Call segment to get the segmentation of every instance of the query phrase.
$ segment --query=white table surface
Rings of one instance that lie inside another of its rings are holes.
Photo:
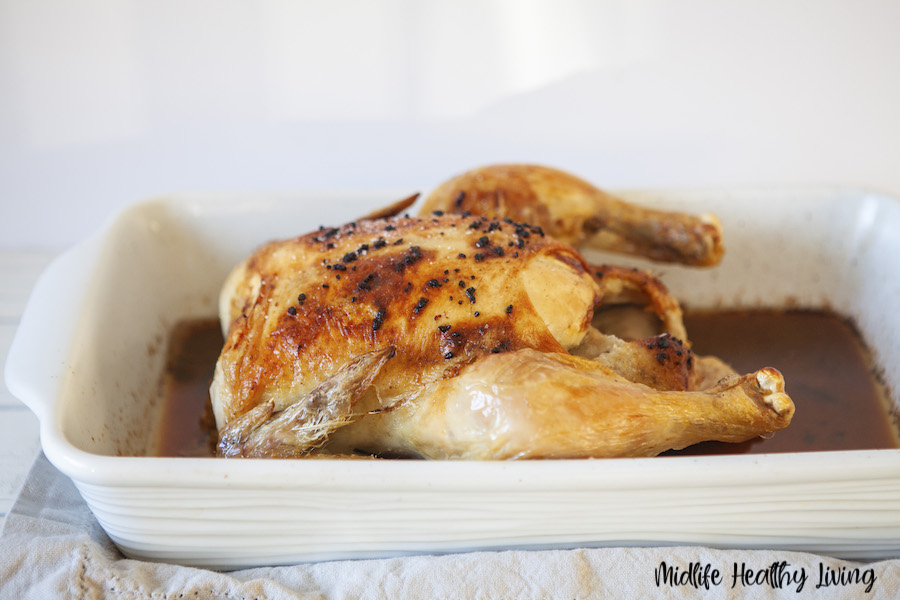
[[[40,447],[38,421],[34,414],[9,392],[4,381],[0,388],[0,438],[4,443],[0,445],[0,526],[4,520]],[[7,250],[0,252],[0,364],[5,364],[9,349],[32,287],[40,274],[56,254],[48,251],[19,251]]]

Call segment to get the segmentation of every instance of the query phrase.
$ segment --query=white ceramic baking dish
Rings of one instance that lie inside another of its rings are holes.
[[[309,461],[158,458],[145,456],[159,418],[159,389],[169,328],[180,319],[214,316],[219,287],[230,267],[264,241],[348,221],[405,193],[344,193],[285,195],[195,195],[148,201],[122,212],[98,234],[55,260],[37,284],[11,349],[6,371],[8,386],[40,417],[42,446],[49,460],[73,480],[106,532],[127,556],[220,568],[328,559],[518,547],[535,548],[609,545],[702,544],[725,547],[795,549],[856,558],[900,557],[900,450],[531,462]],[[809,189],[633,193],[624,195],[648,205],[717,213],[724,224],[727,255],[722,265],[711,270],[656,266],[674,294],[692,307],[830,307],[855,319],[890,390],[895,413],[900,401],[900,202],[862,189]]]

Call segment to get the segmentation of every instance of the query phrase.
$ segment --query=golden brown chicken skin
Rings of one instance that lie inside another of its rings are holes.
[[[374,386],[387,405],[487,354],[529,348],[544,352],[561,352],[580,343],[589,325],[598,290],[580,255],[569,246],[548,238],[538,228],[476,217],[435,215],[425,218],[401,218],[362,221],[265,246],[233,272],[225,287],[221,312],[228,333],[213,387],[215,413],[219,427],[263,401],[274,399],[276,411],[284,408],[347,362],[367,352],[388,347],[396,347],[396,355],[384,367]]]
[[[345,451],[355,447],[381,447],[396,453],[406,452],[439,459],[481,459],[650,457],[670,449],[680,449],[705,440],[740,442],[786,427],[793,416],[793,405],[783,390],[781,375],[773,369],[763,369],[755,373],[725,378],[712,388],[700,392],[662,391],[627,380],[599,363],[562,353],[541,353],[527,348],[515,352],[491,355],[464,368],[460,375],[430,384],[416,402],[335,432],[334,447]]]
[[[220,313],[227,336],[210,391],[224,456],[312,456],[358,452],[443,458],[488,459],[568,457],[648,456],[705,440],[741,441],[788,426],[794,410],[778,372],[768,368],[740,377],[725,368],[722,381],[697,386],[690,346],[666,333],[641,343],[614,341],[592,327],[594,308],[604,295],[615,296],[621,286],[603,283],[571,246],[549,238],[541,228],[499,219],[439,213],[418,218],[365,220],[266,245],[234,270],[222,290]],[[648,290],[658,310],[675,310],[650,281],[642,278],[625,285]],[[606,269],[604,279],[617,275]]]
[[[674,262],[697,266],[711,266],[719,263],[724,253],[721,225],[713,215],[695,216],[676,212],[655,210],[627,202],[570,173],[546,166],[525,164],[500,164],[481,167],[465,172],[442,183],[425,200],[421,211],[469,212],[490,217],[504,217],[541,226],[551,236],[584,249],[589,248],[638,255],[657,261]]]

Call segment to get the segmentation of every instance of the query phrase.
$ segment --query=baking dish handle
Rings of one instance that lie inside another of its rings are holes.
[[[9,390],[36,414],[43,427],[59,398],[72,346],[75,342],[79,324],[74,315],[79,315],[90,291],[92,269],[102,245],[101,236],[95,235],[65,252],[51,262],[38,279],[30,296],[13,340],[5,367],[4,375]]]

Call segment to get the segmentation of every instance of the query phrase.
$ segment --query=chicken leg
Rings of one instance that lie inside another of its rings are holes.
[[[698,266],[710,266],[719,263],[723,254],[721,225],[713,215],[694,216],[645,208],[624,201],[595,187],[589,182],[557,169],[533,165],[511,164],[489,166],[466,172],[443,183],[427,197],[421,210],[423,215],[437,210],[512,219],[538,226],[553,237],[579,247],[640,255],[657,261],[676,262]]]
[[[703,392],[659,391],[624,379],[596,362],[564,354],[542,353],[525,349],[516,352],[492,355],[469,365],[456,377],[441,380],[423,389],[420,395],[397,410],[370,418],[336,432],[331,444],[337,451],[359,448],[378,453],[406,454],[445,459],[478,459],[624,457],[654,456],[669,449],[680,449],[707,439],[736,443],[759,436],[761,431],[774,431],[789,425],[795,408],[784,390],[783,378],[777,370],[770,368],[724,380],[715,387]]]

